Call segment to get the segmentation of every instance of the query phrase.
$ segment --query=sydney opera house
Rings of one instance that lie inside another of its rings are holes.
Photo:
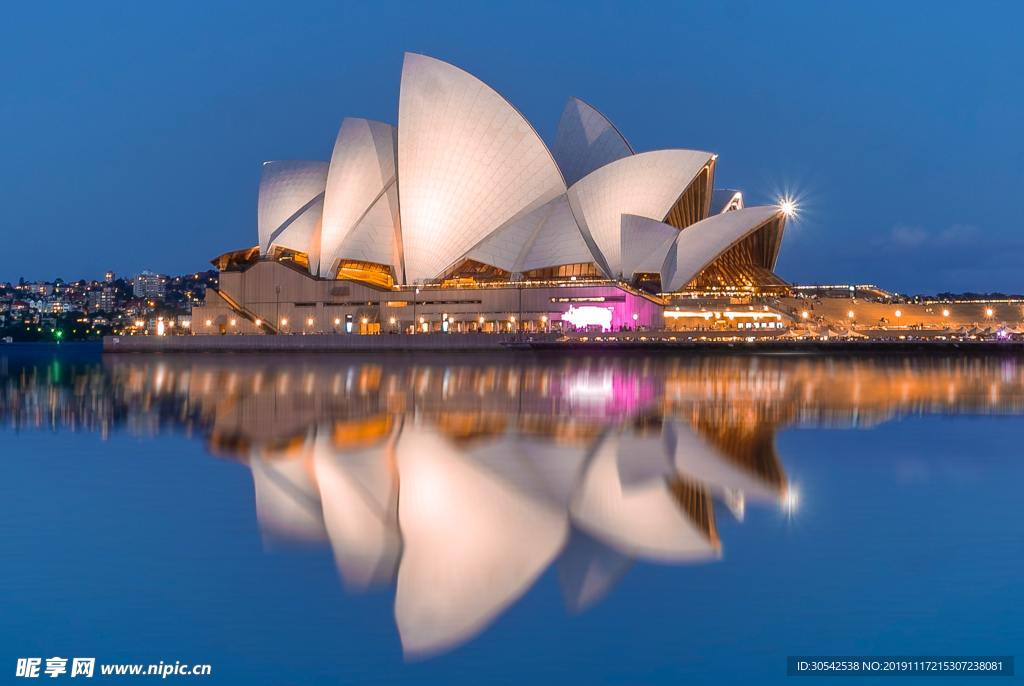
[[[496,91],[462,69],[429,56],[408,53],[402,68],[397,125],[349,117],[342,121],[329,161],[270,161],[263,164],[258,201],[258,245],[217,256],[220,284],[194,312],[194,333],[381,333],[538,331],[664,327],[666,308],[681,297],[774,293],[787,286],[774,272],[787,215],[781,206],[745,207],[741,192],[714,188],[717,157],[713,152],[679,149],[637,152],[607,118],[584,101],[571,97],[564,109],[553,145],[549,147],[524,117]]]

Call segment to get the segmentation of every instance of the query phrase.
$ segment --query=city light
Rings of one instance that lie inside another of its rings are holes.
[[[897,309],[894,314],[896,315],[894,316],[898,318],[902,317],[902,311],[899,309]]]
[[[286,318],[282,318],[280,321],[281,326],[286,326],[288,323],[288,319]]]
[[[260,319],[256,319],[254,320],[254,324],[257,328],[261,327],[262,322],[261,321]]]
[[[855,316],[855,314],[853,310],[849,310],[847,313],[848,320],[849,319],[853,319]]]
[[[314,324],[314,319],[312,318],[308,318],[306,322],[307,324],[307,326],[312,327]]]
[[[369,322],[368,318],[364,317],[360,320],[363,325],[367,325]]]
[[[396,318],[392,316],[392,317],[389,318],[389,324],[391,325],[395,325],[396,323]]]
[[[806,320],[810,316],[808,311],[805,310],[801,312],[801,318]]]
[[[340,325],[341,321],[341,319],[339,318],[335,318],[334,321],[334,325],[336,326]]]
[[[986,317],[992,317],[994,314],[994,310],[991,308],[986,308],[985,313]]]
[[[229,325],[233,327],[237,325],[237,320],[234,318],[232,318],[229,323],[231,324]]]
[[[950,310],[948,309],[943,309],[942,312],[942,316],[945,317],[949,317],[950,315]]]
[[[212,321],[211,319],[207,319],[205,322],[205,324],[207,327],[212,326]]]

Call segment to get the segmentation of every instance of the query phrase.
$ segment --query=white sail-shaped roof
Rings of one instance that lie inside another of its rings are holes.
[[[450,648],[474,636],[527,590],[558,553],[567,538],[569,527],[565,511],[529,496],[459,452],[457,446],[433,430],[406,426],[397,444],[397,459],[400,485],[399,518],[404,544],[395,597],[395,617],[406,654],[426,655]]]
[[[396,184],[392,183],[381,193],[335,250],[331,259],[335,262],[341,258],[393,266],[396,275],[401,281],[400,257],[398,253],[398,242],[400,238],[398,195]],[[333,276],[333,274],[322,274],[322,276]]]
[[[507,223],[489,235],[467,253],[465,257],[511,272],[517,272],[523,252],[531,245],[538,230],[552,210],[550,202]]]
[[[703,484],[716,494],[725,496],[731,493],[743,493],[747,498],[776,503],[783,495],[785,488],[759,477],[756,472],[743,468],[730,459],[686,422],[673,421],[665,427],[670,436],[673,463],[678,472],[695,482]]]
[[[266,254],[273,243],[309,254],[316,252],[319,236],[323,197],[327,180],[328,163],[319,161],[269,161],[262,164],[258,203],[258,235],[260,254]]]
[[[444,62],[419,54],[407,53],[403,67],[399,104],[398,170],[403,242],[407,281],[434,279],[473,246],[503,224],[538,207],[566,191],[562,176],[548,149],[526,119],[500,95],[473,75]]]
[[[675,248],[668,256],[662,276],[662,288],[667,291],[677,290],[693,279],[717,257],[733,245],[782,214],[777,206],[758,206],[713,215],[688,227],[681,232],[675,244]]]
[[[337,136],[327,177],[321,238],[321,256],[315,272],[322,276],[333,277],[339,258],[352,256],[343,253],[345,241],[372,205],[395,179],[395,127],[388,124],[359,118],[345,118],[342,123]]]
[[[573,612],[581,612],[594,605],[605,597],[618,580],[623,576],[633,563],[631,558],[603,544],[575,528],[565,550],[560,557],[557,564],[557,574],[563,597],[568,609]]]
[[[391,581],[397,568],[401,545],[397,516],[398,489],[397,476],[390,467],[385,440],[375,446],[342,451],[332,447],[329,437],[325,435],[317,437],[313,465],[322,505],[323,519],[339,570],[348,587],[360,590],[375,585]]]
[[[574,97],[568,100],[560,120],[552,152],[562,171],[566,184],[571,185],[591,172],[613,161],[632,155],[634,151],[622,135],[604,115],[584,101]]]
[[[665,259],[679,234],[679,230],[667,224],[635,215],[623,215],[621,221],[622,265],[622,273],[627,279],[636,273],[661,273]]]
[[[680,506],[663,480],[649,480],[632,487],[623,484],[618,466],[616,437],[610,436],[594,455],[571,510],[574,522],[594,537],[629,557],[666,561],[681,561],[711,558],[718,556],[718,545],[699,529]]]
[[[744,208],[742,191],[730,189],[715,189],[712,194],[709,216]]]
[[[253,454],[249,461],[254,483],[257,519],[266,541],[321,541],[326,537],[317,485],[311,476],[310,463],[310,450],[304,447],[300,454],[278,458],[268,458],[259,453]]]
[[[563,194],[549,203],[550,211],[538,229],[529,247],[523,255],[517,271],[524,272],[549,267],[571,264],[588,263],[597,261],[593,252],[586,242],[571,210],[567,196]]]
[[[621,261],[621,216],[627,213],[663,221],[676,201],[698,174],[714,157],[712,153],[689,150],[660,150],[633,155],[608,164],[584,177],[568,190],[568,198],[574,214],[584,234],[590,238],[602,254],[609,276],[616,277],[622,274]]]
[[[542,268],[571,264],[595,262],[594,254],[584,240],[570,208],[567,197],[563,194],[541,207],[507,224],[494,232],[467,253],[466,257],[501,268],[512,273],[520,273]]]

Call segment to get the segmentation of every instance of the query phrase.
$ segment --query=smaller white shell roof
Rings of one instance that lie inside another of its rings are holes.
[[[571,210],[567,196],[562,195],[548,204],[550,211],[539,228],[532,243],[521,259],[517,271],[523,272],[562,265],[596,262],[595,255],[585,240]]]
[[[562,265],[595,262],[594,254],[584,240],[570,208],[567,197],[563,194],[546,204],[511,221],[494,232],[467,253],[466,257],[515,273]]]
[[[310,252],[309,240],[318,234],[321,216],[322,202],[327,176],[328,163],[319,161],[269,161],[263,163],[259,187],[258,208],[258,239],[261,253],[265,254],[273,243],[278,243],[296,250]]]
[[[342,246],[370,207],[381,195],[383,190],[394,181],[396,172],[395,151],[396,128],[388,124],[359,118],[345,118],[342,123],[337,135],[326,182],[321,243],[321,257],[314,271],[326,277],[340,257],[352,257],[343,253]]]
[[[758,206],[713,215],[684,229],[676,240],[674,252],[669,255],[662,276],[662,288],[667,291],[677,290],[694,278],[717,257],[737,242],[782,213],[777,206]]]
[[[341,258],[393,266],[396,274],[400,279],[397,244],[399,228],[398,219],[398,193],[396,185],[393,181],[379,196],[349,232],[336,249],[333,261]],[[324,276],[334,276],[327,274],[320,274]]]
[[[605,116],[586,102],[574,97],[568,100],[560,120],[552,152],[565,178],[566,184],[571,185],[591,172],[613,161],[635,153],[623,136]]]
[[[646,152],[619,159],[594,171],[569,188],[567,195],[573,212],[584,234],[599,250],[608,274],[614,278],[622,273],[621,256],[621,217],[625,214],[632,214],[662,221],[676,201],[700,172],[715,157],[711,152],[675,149]]]
[[[623,215],[621,221],[622,267],[623,275],[628,278],[637,272],[650,273],[661,273],[667,255],[680,233],[678,229],[662,222],[634,215]]]

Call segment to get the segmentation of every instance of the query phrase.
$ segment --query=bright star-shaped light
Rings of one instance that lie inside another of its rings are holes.
[[[792,217],[796,215],[798,210],[797,204],[793,198],[787,196],[779,199],[778,205],[780,209],[786,217]]]

